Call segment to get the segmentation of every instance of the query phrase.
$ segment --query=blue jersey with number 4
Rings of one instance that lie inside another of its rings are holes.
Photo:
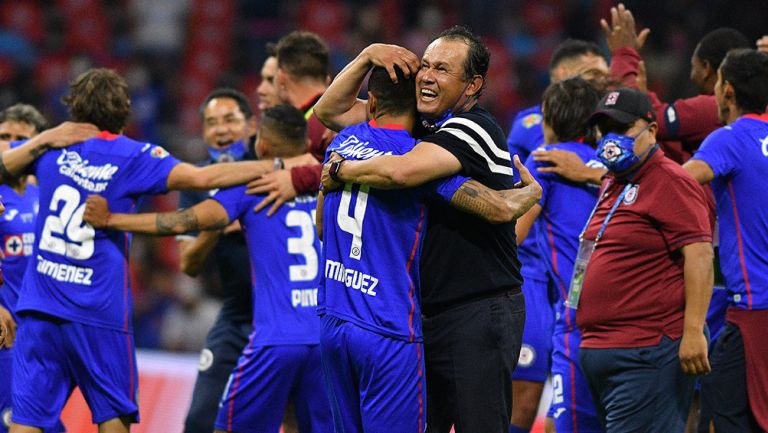
[[[23,195],[20,195],[8,185],[0,185],[0,195],[6,210],[4,214],[0,216],[0,240],[2,240],[2,251],[5,258],[2,261],[2,269],[4,282],[0,289],[0,304],[13,314],[17,303],[20,289],[28,263],[33,254],[35,235],[34,231],[36,218],[38,211],[38,188],[34,185],[28,184]],[[18,322],[18,318],[14,315],[14,319]]]
[[[715,131],[706,138],[692,159],[706,162],[714,172],[714,178],[711,183],[716,200],[720,243],[719,253],[721,266],[732,305],[748,310],[768,309],[768,257],[765,252],[768,241],[768,114],[758,115],[749,114],[739,118],[736,122]]]
[[[419,261],[423,237],[426,227],[426,199],[450,200],[455,192],[468,179],[454,175],[416,188],[401,190],[381,190],[355,184],[346,184],[344,189],[325,194],[323,211],[324,255],[324,275],[319,294],[319,312],[337,317],[379,334],[408,341],[422,341],[419,275]],[[401,155],[411,150],[417,143],[406,130],[378,127],[372,122],[356,125],[342,130],[328,148],[326,158],[333,151],[350,160],[362,160],[384,155]]]
[[[239,220],[246,239],[250,258],[253,306],[253,320],[252,345],[319,344],[320,321],[316,313],[319,276],[319,263],[320,245],[317,237],[314,217],[317,204],[317,196],[302,195],[282,205],[274,216],[267,217],[265,210],[257,213],[252,210],[263,200],[265,196],[245,194],[246,186],[236,186],[218,192],[212,197],[223,206],[231,221]]]
[[[75,322],[127,332],[131,331],[132,304],[128,268],[130,236],[122,232],[107,230],[96,230],[82,220],[87,195],[98,194],[107,198],[111,212],[128,213],[134,212],[139,199],[145,194],[159,194],[167,191],[167,176],[178,161],[161,147],[132,140],[126,137],[103,132],[96,137],[63,149],[50,150],[30,165],[28,172],[37,176],[40,192],[39,214],[35,226],[36,245],[22,285],[16,312],[37,311]]]

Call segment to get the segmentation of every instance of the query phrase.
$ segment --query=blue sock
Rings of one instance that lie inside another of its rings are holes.
[[[514,425],[510,425],[509,433],[530,433],[530,429],[529,429],[518,427]]]

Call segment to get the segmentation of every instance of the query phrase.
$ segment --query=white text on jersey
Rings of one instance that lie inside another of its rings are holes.
[[[378,278],[360,272],[352,269],[346,269],[342,263],[327,259],[325,267],[325,278],[340,282],[349,288],[362,291],[361,293],[373,296],[377,295],[375,289],[378,284]]]
[[[91,286],[92,282],[91,278],[93,274],[93,269],[89,268],[75,266],[49,261],[38,255],[37,257],[38,261],[36,269],[38,273],[48,276],[58,281],[63,282],[81,284]]]

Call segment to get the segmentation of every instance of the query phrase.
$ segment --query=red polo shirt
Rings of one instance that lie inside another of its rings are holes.
[[[307,150],[321,163],[324,159],[326,149],[335,136],[335,132],[327,129],[319,120],[311,109],[323,94],[318,94],[306,102],[300,109],[305,113],[305,117],[307,121],[307,131],[310,142]],[[319,165],[294,167],[291,171],[292,182],[294,187],[298,194],[314,193],[318,191],[321,176],[322,166]]]
[[[685,299],[683,272],[684,260],[679,248],[692,243],[711,242],[711,221],[703,189],[682,167],[666,157],[661,150],[656,150],[631,180],[635,190],[627,193],[611,219],[588,264],[580,300],[577,323],[583,334],[581,347],[594,348],[625,348],[657,345],[664,335],[676,339],[682,336]],[[583,238],[594,240],[608,213],[626,185],[626,181],[607,176],[603,184],[604,194]]]

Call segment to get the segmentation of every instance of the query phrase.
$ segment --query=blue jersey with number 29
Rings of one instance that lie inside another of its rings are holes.
[[[324,275],[318,296],[320,314],[328,314],[386,336],[408,341],[422,342],[419,277],[419,260],[426,223],[426,200],[437,199],[448,201],[467,178],[454,176],[409,189],[401,190],[381,190],[355,184],[346,184],[344,189],[325,194],[323,212],[323,268]],[[405,130],[378,126],[372,121],[347,128],[341,131],[328,148],[326,158],[334,151],[350,160],[363,160],[385,155],[398,155],[409,152],[417,143]]]
[[[39,184],[39,212],[35,228],[36,245],[22,285],[16,312],[37,311],[75,322],[127,332],[131,331],[132,306],[128,265],[130,236],[122,232],[107,230],[97,230],[83,221],[86,197],[91,194],[98,194],[107,198],[111,212],[128,213],[134,212],[138,201],[144,194],[157,194],[167,192],[167,176],[178,161],[162,148],[151,144],[138,142],[123,136],[103,132],[96,137],[66,148],[48,151],[29,167],[28,172],[37,176]]]

